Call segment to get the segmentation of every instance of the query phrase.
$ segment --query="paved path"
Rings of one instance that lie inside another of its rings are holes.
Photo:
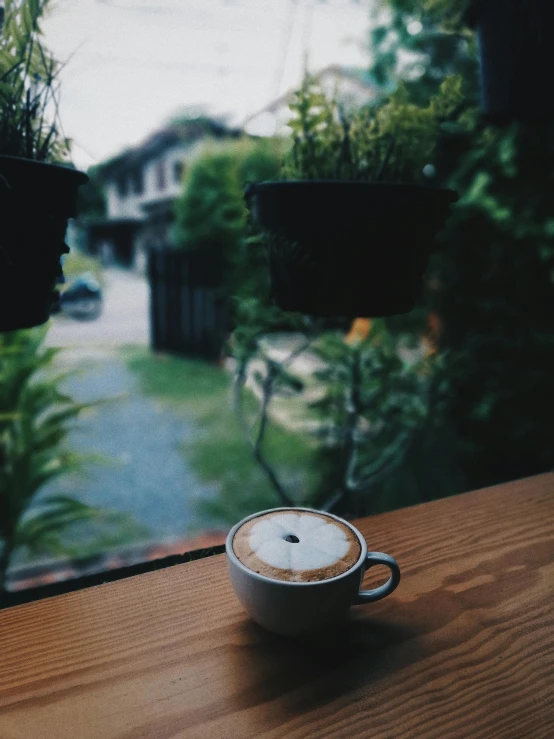
[[[181,537],[199,528],[202,522],[197,515],[195,503],[199,496],[211,495],[211,489],[200,482],[187,466],[180,447],[194,438],[195,428],[191,421],[160,407],[152,400],[142,396],[134,376],[127,368],[117,351],[96,351],[95,357],[89,352],[86,363],[76,361],[80,373],[66,381],[65,387],[75,399],[83,402],[118,396],[117,400],[98,407],[82,416],[79,426],[70,436],[70,447],[76,451],[106,456],[107,464],[91,466],[87,477],[80,479],[72,475],[64,477],[44,488],[41,495],[57,492],[74,496],[86,503],[129,514],[138,523],[148,528],[154,540]],[[63,352],[59,358],[63,363],[75,363],[76,353]]]
[[[41,495],[57,492],[70,494],[89,504],[129,514],[138,523],[148,528],[153,539],[158,540],[185,536],[201,526],[195,503],[198,496],[210,495],[211,490],[200,482],[187,466],[181,447],[196,434],[193,422],[162,408],[153,400],[143,396],[134,375],[128,370],[119,350],[122,345],[149,345],[149,288],[144,277],[120,268],[105,269],[104,305],[102,315],[94,321],[80,321],[61,316],[54,317],[46,339],[48,345],[64,348],[57,358],[59,365],[78,369],[78,374],[67,381],[66,388],[74,399],[84,402],[118,396],[117,400],[101,405],[81,417],[78,430],[71,432],[69,445],[78,452],[100,454],[106,458],[107,464],[91,466],[87,478],[63,477],[43,490]]]
[[[149,290],[147,281],[144,277],[128,270],[117,268],[109,268],[104,271],[104,297],[102,314],[98,319],[90,321],[72,319],[62,315],[55,316],[47,336],[47,344],[53,346],[68,347],[115,346],[127,344],[149,345]]]

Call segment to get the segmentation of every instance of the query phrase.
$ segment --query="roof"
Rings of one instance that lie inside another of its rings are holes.
[[[243,134],[242,129],[230,128],[222,122],[208,117],[201,116],[197,118],[177,120],[153,133],[142,143],[136,147],[130,148],[96,167],[96,172],[100,179],[109,180],[124,172],[132,170],[178,144],[187,143],[192,143],[206,137],[219,139],[228,137],[236,138]]]
[[[380,90],[370,79],[367,71],[363,69],[343,67],[337,64],[333,64],[312,75],[316,80],[322,84],[329,80],[334,78],[348,83],[351,89],[354,88],[357,92],[360,98],[368,102],[376,98],[380,94]],[[246,128],[250,122],[263,115],[274,114],[283,109],[287,109],[294,97],[296,90],[291,89],[248,117],[243,123],[243,128]]]

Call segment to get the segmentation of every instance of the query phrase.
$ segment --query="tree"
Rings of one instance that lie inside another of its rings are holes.
[[[438,423],[440,416],[440,374],[436,355],[417,349],[406,358],[402,337],[387,330],[384,320],[367,321],[367,333],[357,334],[353,331],[346,337],[328,333],[314,349],[325,366],[314,374],[324,390],[321,398],[311,404],[320,414],[321,426],[317,434],[321,442],[320,463],[328,468],[328,474],[324,477],[326,490],[320,491],[320,506],[345,514],[360,515],[374,509],[382,493],[381,483],[389,479],[405,464],[409,454],[423,434],[426,426]],[[433,497],[433,490],[427,490],[425,496]],[[426,498],[418,491],[419,500]]]
[[[181,248],[193,252],[211,252],[217,258],[222,260],[227,278],[226,291],[232,298],[232,312],[234,316],[238,298],[258,296],[267,293],[267,279],[264,253],[257,230],[249,220],[243,193],[249,183],[277,177],[281,145],[277,141],[244,139],[238,142],[227,142],[218,144],[199,157],[191,166],[186,177],[182,193],[176,205],[176,239]]]
[[[530,127],[517,123],[506,129],[492,129],[474,115],[474,125],[453,132],[437,163],[441,178],[462,195],[443,237],[443,248],[434,256],[423,306],[439,317],[438,347],[443,355],[450,390],[445,422],[455,435],[456,456],[465,473],[468,487],[476,487],[550,469],[554,463],[553,405],[547,379],[554,372],[554,352],[551,317],[554,306],[552,209],[549,194],[552,188],[552,126]],[[416,98],[424,99],[452,69],[464,72],[468,114],[478,102],[475,41],[458,19],[440,15],[446,7],[443,0],[426,0],[427,16],[415,0],[388,0],[392,32],[382,26],[374,31],[374,75],[392,86],[401,78]],[[442,19],[450,24],[447,29],[436,25]]]
[[[233,251],[237,248],[244,236],[246,228],[247,214],[244,198],[244,187],[250,182],[275,176],[278,168],[277,152],[268,142],[256,143],[246,140],[239,143],[223,143],[215,145],[200,156],[189,168],[181,195],[176,204],[176,239],[181,248],[191,250],[217,249],[231,259]]]
[[[456,4],[450,0],[427,0],[423,3],[412,0],[382,0],[377,6],[379,12],[375,13],[375,24],[370,33],[369,44],[373,59],[370,75],[386,94],[395,90],[400,79],[405,84],[413,100],[423,105],[434,95],[445,78],[451,75],[461,75],[464,80],[466,97],[469,105],[476,105],[478,101],[478,64],[474,34],[460,22],[461,13],[446,13]]]
[[[444,238],[446,247],[435,263],[437,290],[432,297],[442,322],[441,350],[447,352],[451,383],[450,420],[458,427],[459,457],[473,486],[491,484],[548,470],[554,465],[554,433],[551,379],[554,374],[554,334],[551,327],[554,308],[554,221],[549,194],[554,184],[552,166],[554,150],[551,126],[527,128],[517,124],[504,131],[490,132],[477,141],[470,153],[463,157],[452,183],[464,196]]]
[[[176,231],[178,243],[186,250],[197,250],[216,249],[227,256],[237,244],[242,236],[246,222],[245,208],[241,196],[237,175],[237,161],[232,152],[224,150],[210,152],[199,158],[189,169],[184,190],[176,205]]]

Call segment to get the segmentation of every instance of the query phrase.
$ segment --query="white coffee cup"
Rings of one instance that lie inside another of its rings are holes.
[[[395,559],[387,554],[379,552],[368,552],[365,538],[352,524],[336,516],[306,508],[277,508],[254,514],[237,523],[228,534],[226,542],[226,551],[229,574],[235,594],[252,619],[271,632],[284,635],[298,635],[319,629],[344,617],[350,606],[371,603],[384,598],[395,590],[400,580],[400,568]],[[246,522],[261,515],[279,513],[313,513],[333,519],[349,528],[358,539],[361,551],[358,559],[352,567],[342,574],[331,578],[307,582],[294,582],[272,578],[251,570],[240,561],[233,550],[233,540],[236,533]],[[360,590],[365,571],[376,565],[384,565],[391,570],[391,576],[385,584],[372,590]]]

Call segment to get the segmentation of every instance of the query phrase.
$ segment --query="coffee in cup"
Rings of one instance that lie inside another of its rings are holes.
[[[290,582],[314,582],[338,576],[350,570],[360,557],[361,547],[358,538],[350,528],[339,521],[321,513],[295,510],[264,513],[250,519],[236,530],[232,542],[232,548],[239,561],[252,571],[270,578]]]
[[[303,634],[326,626],[344,616],[351,605],[374,602],[392,593],[400,582],[400,569],[395,559],[383,552],[368,552],[364,537],[353,525],[331,514],[306,508],[280,508],[254,514],[236,524],[227,535],[226,548],[229,575],[236,595],[253,620],[270,631],[285,635]],[[368,591],[359,590],[365,571],[374,565],[386,565],[392,573],[384,585]]]

